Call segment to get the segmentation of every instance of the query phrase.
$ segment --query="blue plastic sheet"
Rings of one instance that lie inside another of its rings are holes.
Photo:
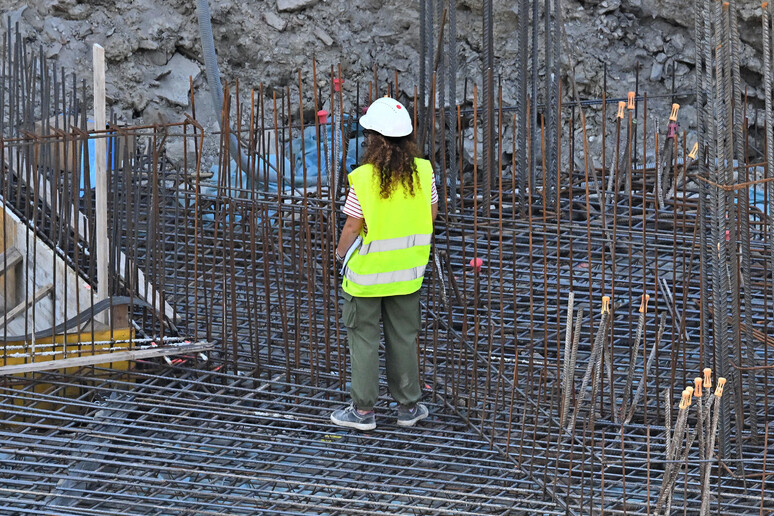
[[[339,170],[343,163],[348,174],[358,165],[358,160],[362,155],[363,132],[358,123],[356,137],[348,140],[346,157],[342,150],[344,140],[338,119],[334,116],[332,123],[322,124],[319,129],[321,138],[318,157],[317,129],[313,126],[306,127],[301,136],[284,145],[282,158],[272,153],[257,158],[257,184],[253,187],[259,191],[298,193],[304,188],[316,188],[318,184],[326,187],[329,183],[329,158],[335,150],[334,170]],[[215,197],[219,196],[218,185],[221,184],[233,189],[242,188],[250,195],[246,173],[241,170],[236,161],[231,159],[227,170],[222,171],[220,165],[213,165],[210,169],[213,175],[210,179],[201,182],[201,190],[203,195]],[[351,134],[352,130],[348,125],[348,117],[344,116],[344,133]],[[208,213],[203,216],[205,220],[214,220],[214,214]],[[272,211],[267,215],[272,218],[276,212]],[[226,178],[221,178],[222,173],[228,174]],[[185,202],[181,196],[180,203]],[[242,216],[236,215],[238,221]],[[330,146],[335,142],[334,149]],[[236,190],[229,190],[230,194]]]
[[[334,170],[339,170],[343,160],[346,172],[351,172],[356,166],[362,151],[356,147],[363,142],[362,131],[358,123],[357,137],[348,140],[346,157],[342,150],[344,138],[337,118],[333,117],[332,122],[320,126],[319,160],[316,127],[310,126],[305,128],[302,136],[284,145],[284,158],[279,158],[273,153],[258,158],[258,189],[274,192],[280,190],[285,192],[297,189],[329,185],[329,161],[331,154],[335,153],[333,161],[335,165]],[[247,183],[246,173],[240,171],[235,161],[231,160],[228,172],[227,183],[234,187],[240,184],[246,187]],[[210,169],[214,176],[204,184],[203,192],[216,195],[220,172],[217,164]],[[349,133],[348,117],[344,116],[344,132]]]
[[[321,125],[320,132],[321,138],[318,161],[317,132],[314,126],[305,127],[303,137],[294,139],[291,143],[285,145],[285,155],[290,156],[294,163],[293,175],[292,179],[294,186],[303,186],[304,168],[306,168],[307,186],[315,186],[319,182],[323,186],[328,184],[329,158],[333,150],[335,150],[334,169],[338,171],[344,158],[345,169],[349,174],[357,165],[357,160],[362,152],[357,148],[363,141],[362,129],[358,123],[356,137],[348,140],[346,158],[342,151],[344,138],[340,128],[338,118],[332,117],[332,123]],[[346,114],[343,119],[345,132],[352,133]],[[331,145],[335,140],[335,149],[330,149]],[[335,136],[331,133],[335,132]]]
[[[120,166],[123,153],[123,148],[115,149],[117,137],[108,137],[107,142],[107,154],[105,159],[108,169],[116,170]],[[96,184],[96,140],[92,138],[88,138],[87,149],[89,168],[89,184],[92,189]],[[80,177],[80,186],[81,194],[85,193],[86,183],[85,185],[86,172],[85,161],[81,158]],[[113,163],[112,168],[110,163],[111,151],[113,154]],[[93,126],[93,120],[88,120],[89,126]],[[115,154],[117,149],[118,155]]]

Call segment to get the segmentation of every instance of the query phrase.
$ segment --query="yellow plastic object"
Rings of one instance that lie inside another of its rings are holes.
[[[624,101],[619,101],[618,105],[617,118],[622,119],[624,118],[624,113],[626,106],[626,102]]]
[[[610,296],[603,296],[602,301],[602,309],[601,313],[610,313]]]
[[[650,298],[651,297],[647,294],[643,294],[641,304],[639,309],[639,313],[643,313],[647,312],[648,303]]]
[[[628,94],[628,104],[627,106],[629,110],[634,110],[635,106],[635,92],[633,91],[629,91]]]
[[[720,377],[719,376],[717,386],[715,392],[715,396],[719,398],[722,397],[723,393],[724,386],[726,382],[726,378]]]
[[[699,145],[697,141],[693,146],[689,154],[688,155],[690,158],[695,160],[697,156],[699,147]]]
[[[680,409],[686,409],[689,404],[688,398],[689,396],[687,390],[683,390],[681,400],[679,406]]]
[[[697,376],[694,380],[694,395],[698,398],[702,397],[702,378]]]
[[[710,368],[705,368],[703,371],[704,376],[703,385],[704,388],[707,389],[711,388],[711,375],[712,369]]]
[[[680,108],[680,104],[674,103],[672,105],[671,113],[669,119],[670,121],[675,122],[677,119],[678,113]]]

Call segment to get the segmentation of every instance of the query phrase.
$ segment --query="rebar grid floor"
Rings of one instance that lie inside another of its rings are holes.
[[[689,384],[700,372],[710,351],[702,348],[700,317],[701,279],[699,244],[691,229],[698,225],[695,201],[685,197],[673,211],[641,215],[619,230],[614,258],[599,226],[563,219],[553,223],[541,218],[508,220],[508,245],[497,246],[503,225],[499,220],[466,216],[453,223],[440,224],[435,243],[449,257],[430,272],[423,306],[427,322],[421,337],[423,378],[485,441],[525,469],[531,479],[564,510],[579,514],[601,510],[615,514],[646,514],[653,509],[663,479],[666,436],[664,391]],[[283,203],[270,200],[249,203],[250,211],[241,211],[240,202],[231,201],[227,221],[217,215],[199,228],[200,261],[208,272],[190,283],[190,260],[165,260],[167,290],[180,309],[196,306],[199,325],[188,330],[221,332],[230,338],[221,348],[235,365],[256,363],[273,370],[309,370],[315,386],[328,374],[346,375],[345,335],[330,304],[335,302],[335,281],[319,255],[321,235],[312,238],[296,224],[298,220],[324,231],[323,213],[292,198]],[[597,285],[606,285],[617,303],[609,338],[612,378],[602,377],[600,401],[579,406],[577,427],[561,431],[556,415],[567,292],[572,289],[586,306],[574,376],[577,383],[588,365],[595,328],[599,322]],[[762,428],[749,428],[732,439],[740,444],[734,458],[727,458],[722,483],[713,484],[712,509],[743,515],[754,507],[771,508],[773,503],[760,479],[767,477],[767,444],[762,446]],[[675,491],[673,506],[695,512],[701,503],[700,462],[695,448],[688,456]],[[755,241],[752,264],[761,272],[755,284],[750,285],[753,316],[762,322],[764,338],[768,319],[764,294],[768,289],[767,263],[768,243],[759,235]],[[614,419],[632,363],[634,379],[646,378],[643,398],[638,402],[632,423],[622,427]],[[641,355],[631,357],[637,310],[642,293],[662,292],[654,299],[646,321]],[[173,229],[180,222],[170,220],[162,238],[165,249],[180,257],[190,245]],[[767,382],[758,400],[746,397],[743,411],[747,419],[754,411],[764,421],[768,420],[766,400],[774,394]],[[259,213],[262,245],[252,246],[249,225],[237,223],[236,213],[245,221]],[[464,263],[476,254],[489,264],[481,274],[472,274]],[[669,321],[660,340],[656,338],[659,312]],[[656,361],[645,373],[644,358],[656,344]],[[223,319],[206,306],[229,306]],[[765,346],[755,348],[761,363],[768,363]],[[270,276],[279,261],[285,271],[282,276]],[[593,410],[599,424],[588,423]],[[259,338],[252,329],[265,329]]]
[[[378,402],[378,428],[368,434],[336,428],[328,420],[329,412],[343,402],[341,389],[312,387],[295,372],[292,384],[281,373],[268,380],[205,370],[166,368],[120,374],[106,370],[91,371],[108,377],[98,378],[46,373],[17,388],[3,387],[0,469],[3,512],[7,514],[335,514],[413,513],[434,514],[564,514],[538,487],[443,404],[430,400],[431,417],[411,430],[395,426],[395,410],[384,397]],[[335,386],[333,377],[325,381]]]
[[[202,184],[190,162],[178,178],[165,164],[161,140],[187,138],[202,129],[193,118],[179,125],[131,132],[138,136],[142,155],[129,156],[116,132],[109,136],[124,164],[111,170],[109,237],[128,257],[110,293],[136,295],[140,270],[181,316],[176,327],[156,310],[135,308],[134,321],[143,338],[175,336],[208,340],[218,347],[207,364],[219,370],[147,369],[124,376],[93,368],[81,376],[37,375],[31,384],[3,383],[3,497],[12,512],[57,514],[470,512],[471,514],[655,514],[662,489],[675,496],[665,513],[697,514],[704,501],[712,514],[771,513],[771,198],[767,185],[743,183],[742,170],[729,165],[746,162],[745,180],[771,180],[771,167],[720,145],[720,139],[741,144],[743,123],[721,124],[733,98],[707,97],[714,80],[734,75],[726,56],[696,64],[710,74],[697,92],[699,155],[689,156],[687,148],[695,136],[647,129],[647,100],[636,96],[628,113],[603,138],[602,168],[588,155],[585,117],[567,96],[547,102],[548,126],[529,128],[527,90],[514,109],[511,131],[493,128],[492,74],[480,112],[474,87],[472,110],[458,111],[459,123],[445,124],[455,112],[424,105],[415,95],[424,154],[432,159],[444,192],[422,302],[424,328],[419,338],[422,382],[427,385],[434,417],[415,430],[400,433],[389,421],[370,435],[339,432],[326,420],[331,408],[344,402],[347,376],[346,331],[338,317],[338,273],[334,271],[332,249],[340,226],[345,166],[330,166],[344,124],[342,96],[331,92],[331,139],[322,123],[314,122],[320,166],[320,145],[328,163],[327,186],[294,188],[301,169],[280,164],[274,172],[278,191],[272,191],[266,145],[292,158],[294,141],[305,131],[290,121],[302,91],[280,93],[280,110],[261,94],[247,133],[265,184],[247,187],[221,173],[217,186]],[[0,88],[9,174],[0,183],[3,199],[16,199],[16,213],[94,283],[95,251],[90,236],[66,224],[71,209],[83,210],[91,236],[97,215],[87,174],[62,174],[57,157],[87,142],[86,111],[80,111],[79,131],[42,138],[21,136],[17,129],[32,129],[39,75],[41,113],[69,113],[81,104],[74,79],[72,96],[61,94],[42,54],[28,61],[8,36],[8,88]],[[686,431],[669,438],[679,393],[706,366],[727,377],[729,394],[723,399],[717,443],[695,443],[668,484],[668,446],[681,444],[703,425],[696,425],[696,401],[688,414]],[[577,358],[563,376],[569,294],[585,310],[572,334],[578,338]],[[487,127],[482,143],[485,167],[467,159],[464,131]],[[717,17],[702,16],[719,33],[697,45],[726,51],[729,32]],[[613,297],[610,332],[594,339],[601,320],[602,295]],[[639,354],[632,351],[638,333],[638,306],[645,295],[652,296],[639,325],[643,328]],[[490,152],[513,139],[512,164],[504,163]],[[47,179],[54,203],[30,199],[39,193],[37,176]],[[221,171],[230,170],[226,137],[220,149]],[[656,150],[654,164],[638,167],[638,147],[648,163],[648,148]],[[593,384],[578,387],[599,354]],[[532,143],[546,139],[548,153],[529,153]],[[620,421],[628,395],[632,421]],[[701,470],[708,464],[710,485],[700,485]],[[642,381],[643,397],[632,401],[633,388]],[[596,112],[603,128],[610,106]],[[287,106],[288,126],[277,125]],[[483,257],[481,271],[468,264]],[[656,363],[644,365],[651,349]]]

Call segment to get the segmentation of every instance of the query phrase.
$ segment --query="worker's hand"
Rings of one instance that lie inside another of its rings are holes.
[[[337,249],[334,249],[334,259],[332,265],[334,272],[334,274],[339,273],[340,273],[342,266],[344,262],[344,257],[340,255]]]

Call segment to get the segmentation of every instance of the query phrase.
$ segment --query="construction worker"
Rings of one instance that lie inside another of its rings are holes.
[[[384,325],[386,373],[389,391],[398,404],[397,425],[408,427],[429,416],[427,407],[419,402],[421,394],[418,372],[416,340],[421,320],[419,292],[429,257],[434,218],[437,214],[438,200],[431,163],[419,157],[414,143],[412,122],[405,107],[393,98],[385,97],[374,101],[360,121],[366,136],[366,148],[362,165],[349,174],[350,189],[343,212],[348,215],[336,249],[336,260],[343,264],[343,317],[347,330],[351,361],[351,406],[336,410],[330,416],[333,424],[369,431],[376,427],[374,407],[378,397],[380,318]],[[362,241],[355,251],[359,237]]]

